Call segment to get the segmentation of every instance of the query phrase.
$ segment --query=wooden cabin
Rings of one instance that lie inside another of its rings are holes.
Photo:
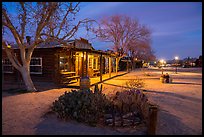
[[[94,49],[90,43],[86,39],[80,38],[82,39],[77,39],[69,41],[66,46],[62,44],[55,42],[43,43],[37,46],[33,53],[32,58],[30,64],[30,71],[31,77],[33,81],[44,82],[54,82],[60,84],[68,84],[71,82],[78,81],[79,78],[87,76],[91,78],[94,77],[102,77],[103,74],[114,72],[117,72],[118,68],[117,61],[117,57],[115,54],[102,51]],[[18,82],[22,80],[20,73],[12,66],[4,50],[2,50],[2,62],[3,82]],[[14,49],[14,53],[20,58],[19,50],[17,46]]]

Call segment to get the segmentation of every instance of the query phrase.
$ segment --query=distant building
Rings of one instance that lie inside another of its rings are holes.
[[[197,67],[202,67],[202,56],[201,54],[197,60],[196,58],[195,65]]]
[[[195,61],[196,63],[196,58],[186,57],[188,58],[184,58],[183,61],[182,67],[188,68],[186,67],[195,67],[196,66]]]

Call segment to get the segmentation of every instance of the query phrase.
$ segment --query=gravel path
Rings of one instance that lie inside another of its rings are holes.
[[[133,79],[137,76],[143,78],[146,84],[144,88],[148,91],[144,93],[148,96],[150,101],[159,105],[158,119],[157,130],[157,134],[162,135],[168,135],[166,134],[175,135],[185,135],[183,134],[192,135],[202,135],[202,73],[185,72],[179,72],[177,75],[172,72],[168,72],[173,78],[174,83],[170,84],[166,84],[160,83],[159,78],[161,72],[156,70],[151,70],[150,76],[145,76],[143,72],[150,72],[147,70],[143,71],[135,71],[119,77],[104,82],[103,87],[103,92],[106,94],[119,90],[120,86],[124,86],[125,81],[129,79]],[[45,116],[44,114],[48,111],[54,100],[56,99],[66,91],[71,89],[65,88],[60,88],[48,87],[45,89],[41,89],[42,92],[33,93],[17,94],[10,94],[6,92],[2,92],[2,135],[26,135],[55,134],[59,135],[72,134],[105,134],[103,135],[111,134],[115,135],[128,134],[145,134],[143,129],[140,131],[121,130],[99,127],[90,127],[86,125],[72,121],[65,122],[58,119],[52,115]]]

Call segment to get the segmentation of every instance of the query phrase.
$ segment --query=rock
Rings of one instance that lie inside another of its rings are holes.
[[[121,121],[116,121],[115,124],[116,127],[120,127],[121,125]]]
[[[104,115],[105,119],[109,119],[112,118],[112,114],[106,114]]]
[[[128,114],[123,115],[123,118],[127,118],[133,116],[133,115],[132,111],[131,113],[126,113]]]
[[[113,119],[106,119],[105,122],[107,124],[113,123]]]
[[[124,124],[131,123],[134,121],[131,119],[124,119]]]

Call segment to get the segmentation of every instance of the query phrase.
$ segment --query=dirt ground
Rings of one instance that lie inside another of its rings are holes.
[[[104,82],[103,85],[103,93],[108,94],[118,91],[125,87],[125,82],[130,79],[134,79],[136,76],[144,79],[145,84],[144,88],[149,100],[159,106],[157,126],[156,134],[161,135],[202,135],[202,68],[188,69],[179,69],[177,74],[171,69],[164,70],[164,73],[168,73],[173,79],[173,83],[169,84],[160,83],[159,78],[162,72],[154,68],[151,69],[140,69]],[[101,127],[90,127],[86,125],[72,121],[65,122],[58,119],[53,115],[44,115],[49,109],[52,104],[52,102],[65,92],[71,90],[67,88],[60,88],[50,84],[46,85],[36,85],[40,92],[19,94],[10,93],[3,91],[2,94],[2,135],[39,135],[44,134],[49,135],[53,134],[58,135],[74,135],[78,134],[85,135],[109,135],[107,134],[116,135],[128,134],[137,135],[141,135],[145,134],[144,129],[132,131],[128,130],[120,130]],[[13,87],[10,85],[4,85],[10,88]]]

